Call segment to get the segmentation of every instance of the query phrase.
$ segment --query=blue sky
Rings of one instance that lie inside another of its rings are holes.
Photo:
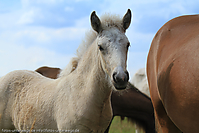
[[[199,1],[195,0],[142,0],[138,1],[128,0],[0,0],[0,63],[1,61],[0,70],[0,77],[11,71],[25,69],[30,70],[34,70],[42,66],[47,66],[63,68],[67,65],[71,57],[75,56],[76,50],[79,45],[84,38],[85,32],[91,28],[89,19],[91,12],[95,10],[98,16],[100,16],[105,13],[111,13],[118,14],[122,16],[126,13],[127,9],[131,9],[133,15],[132,22],[129,29],[127,31],[127,36],[131,43],[128,56],[128,68],[131,78],[138,69],[145,67],[147,55],[153,37],[160,27],[165,23],[171,19],[178,16],[192,14],[197,14],[199,11],[198,4],[199,6]]]

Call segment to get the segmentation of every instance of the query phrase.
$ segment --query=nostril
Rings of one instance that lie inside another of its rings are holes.
[[[129,75],[128,71],[125,71],[126,77],[126,81],[130,80],[129,79]]]
[[[117,76],[116,78],[117,72],[114,72],[113,74],[113,78],[114,82],[118,83],[117,82]]]

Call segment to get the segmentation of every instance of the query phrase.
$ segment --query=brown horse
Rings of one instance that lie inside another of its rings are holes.
[[[61,70],[60,68],[55,68],[44,66],[42,67],[41,67],[36,70],[34,71],[36,71],[44,76],[54,79],[56,79],[59,74]]]
[[[111,97],[111,102],[113,113],[112,121],[115,115],[116,116],[126,117],[132,121],[136,121],[138,123],[145,129],[146,133],[155,133],[155,126],[154,111],[152,103],[150,98],[141,92],[135,87],[131,84],[129,83],[127,86],[126,90],[123,90],[119,92],[113,91]],[[55,74],[59,74],[60,70],[59,68],[42,67],[35,70],[41,74],[43,74],[43,70],[45,73],[44,77],[45,76],[55,78],[57,78],[57,75]],[[105,132],[106,133],[108,133],[112,120],[109,125],[109,126]],[[51,76],[53,75],[54,77]]]
[[[131,84],[129,83],[126,89],[127,90],[124,90],[119,92],[113,91],[111,97],[111,103],[113,112],[113,116],[112,121],[115,115],[116,116],[126,117],[130,120],[137,123],[143,127],[146,132],[147,133],[155,133],[155,126],[154,111],[152,103],[150,98],[141,92],[135,87]],[[110,124],[105,133],[108,133],[111,122]]]
[[[199,47],[199,15],[189,15],[175,18],[166,23],[157,33],[154,38],[152,42],[147,61],[147,73],[150,91],[152,102],[154,106],[159,132],[168,133],[176,133],[180,132],[189,133],[198,133],[199,131],[199,70],[199,53],[198,55]]]

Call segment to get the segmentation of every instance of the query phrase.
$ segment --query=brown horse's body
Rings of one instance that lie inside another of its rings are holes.
[[[148,56],[147,67],[147,73],[151,97],[155,109],[155,113],[158,121],[159,128],[159,132],[168,133],[175,133],[179,132],[190,133],[198,133],[199,131],[199,70],[199,15],[195,15],[191,16],[184,16],[176,18],[168,22],[158,31],[153,40],[151,46]]]
[[[36,71],[42,75],[53,79],[56,79],[59,74],[61,70],[60,68],[53,68],[45,66],[43,67],[41,67],[36,70],[34,71]]]
[[[137,123],[143,127],[146,133],[155,133],[155,126],[154,109],[150,98],[141,92],[135,87],[129,83],[126,89],[119,92],[113,91],[111,97],[111,102],[113,114],[113,118],[112,119],[116,116],[126,117],[130,120]],[[109,128],[111,124],[111,123],[105,132],[106,133],[110,132],[109,131]]]

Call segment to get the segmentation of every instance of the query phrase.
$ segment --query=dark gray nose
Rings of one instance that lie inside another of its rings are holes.
[[[121,90],[126,88],[129,78],[129,74],[128,71],[122,72],[118,71],[113,73],[113,77],[114,85],[117,90]]]

